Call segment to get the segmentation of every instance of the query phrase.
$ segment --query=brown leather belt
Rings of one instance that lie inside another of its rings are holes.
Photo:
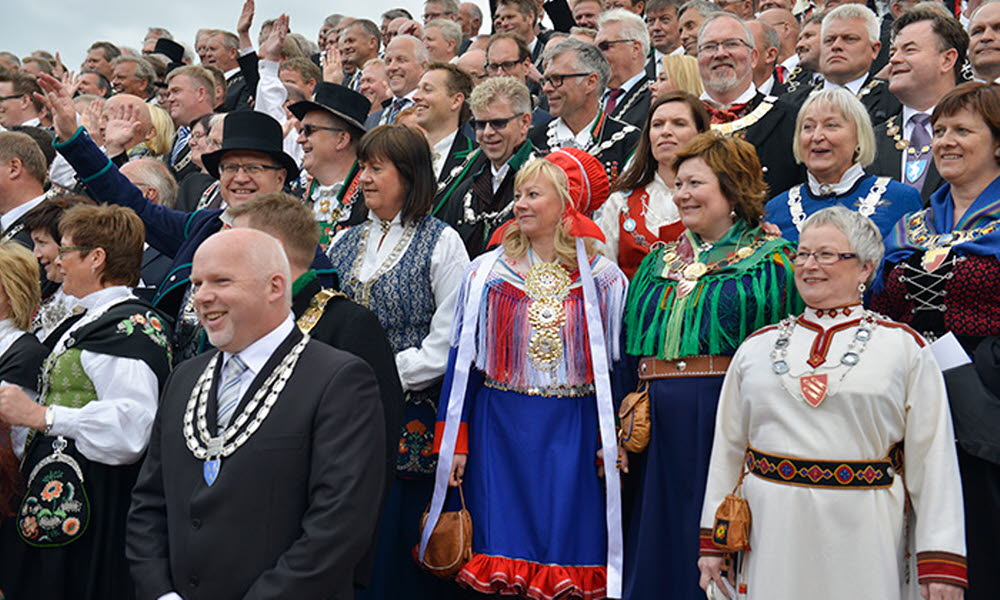
[[[644,357],[640,360],[638,376],[640,380],[654,380],[668,378],[715,376],[725,375],[731,361],[731,356],[711,355],[696,355],[673,360],[664,360],[653,357]]]

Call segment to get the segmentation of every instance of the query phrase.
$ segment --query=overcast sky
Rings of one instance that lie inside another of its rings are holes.
[[[243,4],[242,0],[165,0],[150,2],[118,0],[0,0],[0,50],[12,52],[22,57],[37,49],[60,52],[64,62],[71,69],[78,69],[90,44],[100,39],[139,49],[148,27],[159,26],[169,29],[176,39],[192,47],[195,33],[199,28],[219,28],[235,31],[235,25]],[[338,0],[326,2],[311,0],[256,0],[256,17],[251,37],[256,41],[259,24],[265,19],[276,16],[283,11],[289,13],[291,30],[314,40],[325,15],[338,12],[356,17],[366,17],[378,23],[380,14],[390,8],[405,7],[420,21],[423,11],[423,0]],[[488,1],[472,0],[484,9],[484,15],[488,15]]]

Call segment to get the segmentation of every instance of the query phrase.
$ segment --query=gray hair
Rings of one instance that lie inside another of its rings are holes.
[[[695,10],[704,18],[706,18],[713,14],[723,12],[719,6],[706,0],[689,0],[678,9],[678,20],[687,10]]]
[[[865,21],[865,27],[870,42],[875,42],[880,40],[880,25],[879,20],[875,13],[865,6],[858,4],[844,4],[831,10],[824,16],[821,27],[821,37],[825,37],[830,22],[834,20],[861,19]]]
[[[483,15],[481,10],[478,5],[471,2],[466,2],[468,3],[463,3],[468,5],[471,16],[474,19],[478,19],[482,24]]]
[[[699,45],[706,29],[710,24],[719,19],[727,18],[736,21],[744,31],[746,37],[746,41],[750,48],[756,48],[755,40],[752,32],[745,21],[735,14],[723,11],[716,11],[705,18],[699,31],[698,36],[698,43]]]
[[[858,141],[857,156],[856,160],[862,167],[866,167],[874,161],[876,149],[876,145],[872,123],[868,112],[864,105],[854,95],[844,88],[829,88],[812,92],[800,108],[796,120],[792,150],[797,163],[801,164],[803,160],[799,147],[799,141],[802,122],[806,111],[815,104],[820,103],[827,104],[842,114],[854,126]]]
[[[681,0],[650,0],[646,5],[645,11],[647,15],[652,12],[658,12],[672,8],[677,12],[679,12],[679,8],[681,4]]]
[[[395,43],[399,40],[410,40],[412,44],[414,58],[417,63],[429,63],[429,55],[426,47],[422,40],[412,35],[406,34],[401,35],[396,35],[389,44]]]
[[[764,49],[775,48],[780,48],[781,41],[778,32],[773,26],[758,19],[756,19],[752,22],[759,24],[763,33],[763,40],[765,43]]]
[[[440,30],[442,37],[455,43],[455,54],[459,53],[463,36],[461,26],[453,20],[443,18],[432,20],[425,25],[425,29],[431,27],[435,27]]]
[[[4,51],[0,53],[0,57],[6,58],[12,62],[17,66],[21,66],[21,61],[19,57],[11,52]]]
[[[442,7],[443,13],[447,15],[457,15],[459,11],[459,5],[457,0],[426,0],[423,4],[433,3],[440,4]]]
[[[153,92],[153,85],[156,80],[156,71],[150,62],[145,57],[131,56],[120,56],[112,61],[112,67],[125,63],[132,63],[136,65],[133,75],[137,78],[147,80],[147,93]]]
[[[818,211],[809,216],[803,223],[800,234],[813,227],[824,225],[829,225],[836,228],[844,234],[848,241],[851,251],[856,254],[861,265],[870,264],[874,267],[866,283],[870,284],[875,277],[884,254],[884,245],[882,236],[877,226],[870,218],[841,205],[836,205]]]
[[[147,36],[151,34],[156,36],[159,38],[164,38],[170,40],[174,40],[173,36],[170,31],[164,28],[160,27],[149,27],[147,32]]]
[[[573,53],[577,65],[576,70],[583,72],[595,72],[598,76],[598,95],[603,94],[610,78],[610,66],[603,54],[594,44],[583,42],[574,38],[566,38],[544,53],[542,62],[547,65],[556,58],[564,54]]]
[[[336,28],[345,17],[343,14],[337,13],[328,15],[323,22],[322,27]]]
[[[603,28],[606,24],[613,23],[620,23],[621,27],[621,34],[623,38],[640,42],[643,56],[649,55],[650,46],[650,39],[648,29],[642,18],[631,12],[620,8],[603,12],[598,19],[597,23],[599,28]]]
[[[361,29],[359,30],[370,38],[373,37],[378,41],[380,46],[382,41],[381,36],[381,32],[378,26],[372,21],[368,19],[357,19],[350,23],[341,33],[341,37],[344,37],[345,32],[353,28]]]
[[[397,18],[401,18],[412,19],[413,17],[410,12],[405,9],[401,8],[393,8],[381,14],[381,19],[386,20],[384,19],[392,20]]]
[[[172,209],[175,205],[178,193],[178,184],[168,167],[162,160],[151,158],[143,158],[128,162],[124,168],[128,171],[132,171],[137,180],[141,183],[157,190],[159,204]]]
[[[469,100],[470,108],[474,113],[485,109],[491,104],[498,101],[507,101],[515,113],[530,114],[532,110],[531,95],[526,85],[514,77],[502,76],[489,78],[474,88]]]

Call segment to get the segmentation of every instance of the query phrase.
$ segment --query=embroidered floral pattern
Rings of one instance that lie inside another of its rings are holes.
[[[89,512],[85,496],[74,481],[79,482],[68,469],[63,469],[68,465],[55,463],[39,474],[40,489],[32,484],[21,506],[18,521],[18,526],[21,537],[34,545],[43,546],[53,546],[64,545],[76,539],[83,533]]]
[[[138,313],[133,314],[132,316],[119,322],[116,328],[117,332],[126,335],[131,335],[137,331],[146,335],[158,345],[166,349],[170,353],[170,343],[164,331],[163,325],[160,319],[152,311],[147,311],[145,315]]]

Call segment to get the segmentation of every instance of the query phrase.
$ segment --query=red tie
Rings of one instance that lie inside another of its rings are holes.
[[[721,109],[713,107],[709,102],[703,102],[710,116],[710,120],[712,124],[728,123],[742,117],[747,107],[747,103],[734,104],[727,109]]]
[[[777,79],[779,83],[784,83],[786,78],[787,68],[782,65],[776,65],[775,69],[777,74]]]
[[[609,115],[615,110],[617,103],[617,98],[625,91],[620,88],[609,89],[609,96],[606,102],[605,108],[605,112]]]

